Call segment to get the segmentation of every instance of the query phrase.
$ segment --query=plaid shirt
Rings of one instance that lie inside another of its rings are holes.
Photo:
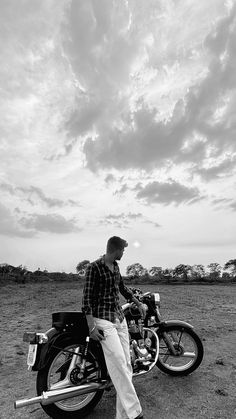
[[[103,257],[90,264],[87,269],[82,304],[82,310],[86,315],[91,314],[95,317],[107,320],[115,323],[115,317],[117,316],[121,322],[125,318],[119,301],[119,292],[128,300],[132,299],[133,293],[128,287],[126,287],[121,276],[117,262],[114,262],[114,272],[112,272],[105,263],[104,255]]]

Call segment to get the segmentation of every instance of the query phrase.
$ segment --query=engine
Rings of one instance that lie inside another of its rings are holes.
[[[149,371],[149,369],[153,367],[153,363],[155,364],[158,355],[159,347],[159,343],[158,338],[154,331],[151,329],[144,327],[140,318],[137,322],[134,320],[130,320],[128,323],[128,327],[130,339],[130,351],[133,373],[138,373],[142,371]]]

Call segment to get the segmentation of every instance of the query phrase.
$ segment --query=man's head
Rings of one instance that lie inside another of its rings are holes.
[[[117,236],[114,236],[110,238],[107,243],[107,248],[106,250],[107,254],[112,255],[114,255],[114,260],[120,260],[123,254],[124,250],[124,248],[128,246],[128,243],[124,240]]]

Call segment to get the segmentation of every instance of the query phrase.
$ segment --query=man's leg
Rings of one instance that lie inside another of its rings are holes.
[[[130,346],[128,329],[126,320],[125,318],[121,324],[118,320],[116,324],[118,336],[119,336],[121,344],[122,345],[126,360],[127,370],[128,370],[130,374],[130,378],[132,381],[132,374],[133,372],[131,363],[130,350]],[[122,401],[120,399],[119,395],[117,394],[116,404],[117,418],[115,419],[126,418],[125,411],[123,407]],[[119,416],[118,412],[122,414]]]
[[[117,419],[135,419],[142,411],[139,400],[132,382],[132,375],[130,362],[130,358],[128,350],[129,346],[128,339],[128,335],[126,323],[121,326],[119,321],[115,324],[105,320],[95,318],[95,320],[97,327],[103,330],[105,339],[101,342],[109,374],[112,380],[117,393]]]

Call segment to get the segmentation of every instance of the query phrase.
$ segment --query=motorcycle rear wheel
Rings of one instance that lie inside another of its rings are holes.
[[[49,405],[41,405],[44,411],[53,419],[79,419],[85,417],[91,412],[101,399],[104,390],[100,390],[63,400],[61,400]],[[60,345],[62,349],[57,349],[55,348],[51,354],[50,359],[45,368],[39,371],[37,375],[36,387],[38,395],[41,395],[43,391],[49,390],[52,385],[65,378],[70,362],[67,358],[71,356],[67,351],[73,350],[79,346],[82,348],[83,345],[72,340],[63,343]],[[92,370],[92,373],[88,376],[92,379],[99,379],[103,376],[102,363],[99,359],[98,355],[93,353],[90,348],[88,352],[87,359],[86,368]]]
[[[178,354],[173,355],[168,347],[165,336],[164,337],[163,333],[158,333],[160,349],[159,350],[159,356],[156,364],[159,369],[165,373],[169,375],[176,376],[184,376],[189,374],[196,370],[201,363],[203,358],[204,351],[202,343],[200,339],[196,333],[191,328],[187,328],[183,326],[174,325],[166,327],[165,331],[175,348]]]

